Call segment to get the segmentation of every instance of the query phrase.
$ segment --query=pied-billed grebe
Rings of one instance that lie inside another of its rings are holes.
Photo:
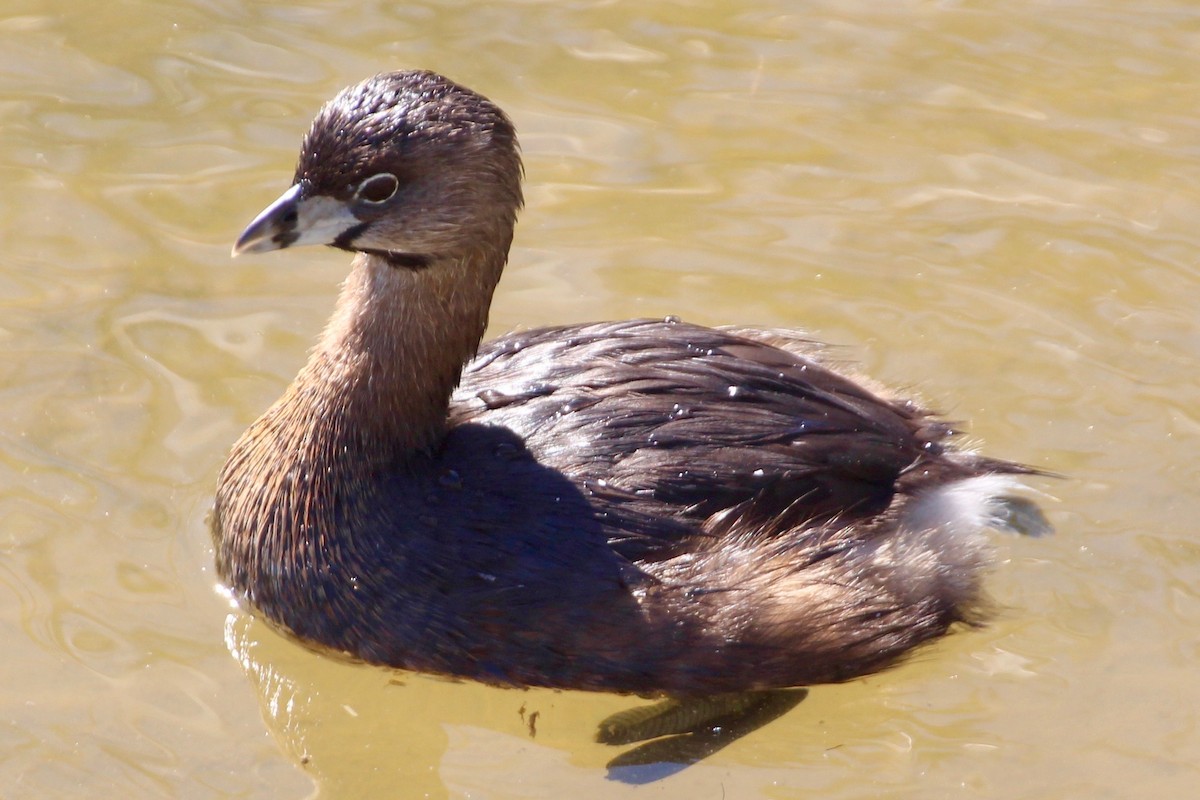
[[[520,156],[510,119],[487,99],[432,72],[380,74],[340,93],[320,111],[304,142],[292,187],[251,223],[234,246],[235,254],[322,243],[357,253],[332,318],[304,368],[286,392],[237,442],[220,476],[213,522],[218,573],[238,598],[305,642],[342,651],[369,662],[496,683],[687,696],[845,680],[884,668],[958,621],[974,619],[988,551],[982,529],[1021,518],[1039,527],[1039,512],[1011,494],[1026,467],[953,449],[950,429],[912,402],[897,400],[820,365],[810,343],[789,331],[704,328],[668,318],[539,328],[479,345],[522,201]]]

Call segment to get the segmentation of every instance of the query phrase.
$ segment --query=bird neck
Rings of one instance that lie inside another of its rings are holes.
[[[433,449],[444,436],[449,398],[460,378],[463,365],[474,355],[486,328],[488,309],[508,251],[483,248],[449,258],[433,259],[420,266],[398,266],[381,255],[357,254],[333,315],[304,369],[280,402],[294,406],[323,439],[325,446],[369,462],[392,461],[417,451]]]

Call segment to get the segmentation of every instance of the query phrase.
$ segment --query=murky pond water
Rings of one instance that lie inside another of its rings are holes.
[[[1200,328],[1200,9],[1176,2],[623,3],[115,2],[8,2],[0,25],[0,338],[0,625],[6,648],[0,675],[0,797],[363,797],[586,798],[1187,797],[1200,785],[1200,560],[1198,468]],[[895,671],[841,687],[818,687],[791,714],[676,774],[613,775],[603,766],[615,753],[590,739],[599,718],[642,701],[601,695],[504,691],[349,665],[307,652],[230,607],[215,590],[205,518],[217,470],[234,438],[290,381],[329,310],[347,258],[316,250],[230,262],[227,250],[244,223],[288,183],[300,137],[317,106],[344,84],[398,65],[435,68],[495,98],[517,121],[526,153],[528,205],[492,317],[493,331],[553,322],[675,313],[699,322],[803,327],[838,345],[880,379],[916,391],[969,427],[988,452],[1066,474],[1040,485],[1058,535],[1041,541],[998,540],[1002,561],[989,585],[1001,613],[986,630],[960,632]]]

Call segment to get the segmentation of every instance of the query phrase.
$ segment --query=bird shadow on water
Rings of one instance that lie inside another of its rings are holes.
[[[595,741],[611,745],[641,744],[616,756],[607,763],[608,779],[627,784],[649,784],[674,775],[783,715],[803,701],[809,692],[805,689],[780,689],[747,692],[689,699],[667,699],[653,705],[635,708],[613,714],[599,723]]]

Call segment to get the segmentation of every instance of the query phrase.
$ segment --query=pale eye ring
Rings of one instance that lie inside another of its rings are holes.
[[[391,173],[383,172],[372,176],[364,180],[359,186],[355,195],[356,199],[372,204],[380,204],[392,198],[399,188],[399,179]]]

